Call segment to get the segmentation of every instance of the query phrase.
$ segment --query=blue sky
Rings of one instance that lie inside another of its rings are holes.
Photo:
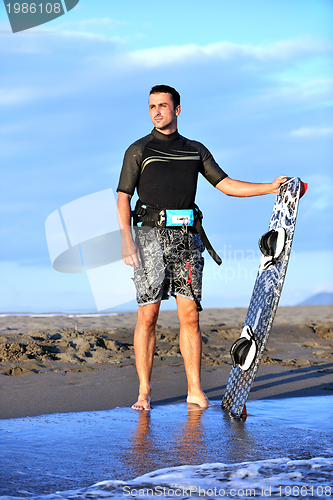
[[[71,201],[108,188],[116,189],[124,151],[135,140],[152,130],[146,102],[150,87],[161,82],[175,86],[182,95],[182,110],[178,127],[183,135],[203,142],[230,177],[256,182],[267,182],[282,174],[300,177],[309,183],[308,193],[301,201],[291,260],[281,301],[281,305],[293,305],[320,291],[333,291],[332,248],[332,179],[333,132],[332,103],[333,4],[331,0],[259,0],[171,1],[160,7],[154,1],[140,1],[80,0],[79,4],[67,14],[50,23],[12,35],[4,5],[0,3],[0,77],[1,247],[0,258],[1,286],[1,311],[96,310],[87,276],[58,273],[52,269],[46,243],[44,224],[49,214]],[[231,199],[214,190],[206,181],[200,179],[197,202],[204,213],[205,228],[215,246],[224,256],[224,267],[215,269],[207,256],[203,306],[228,307],[248,305],[259,260],[256,241],[267,229],[274,201],[274,195],[249,199]],[[175,307],[170,300],[166,307]]]

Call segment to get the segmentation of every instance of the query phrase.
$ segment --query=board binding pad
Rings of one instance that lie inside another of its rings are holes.
[[[289,259],[294,232],[299,200],[307,190],[307,185],[298,178],[294,176],[281,185],[275,201],[268,231],[275,231],[278,239],[283,233],[283,247],[281,251],[281,243],[276,243],[278,250],[274,256],[263,255],[260,264],[244,325],[243,332],[249,329],[253,332],[256,348],[256,354],[250,365],[246,363],[232,367],[222,402],[222,408],[226,409],[233,418],[242,418],[246,412],[245,405],[261,361],[276,312],[282,289]]]

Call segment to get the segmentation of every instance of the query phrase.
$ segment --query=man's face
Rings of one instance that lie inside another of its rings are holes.
[[[174,133],[177,129],[177,118],[180,112],[181,108],[180,106],[174,107],[173,99],[170,93],[159,93],[157,94],[151,94],[149,97],[149,107],[151,119],[155,128],[161,132],[167,134]]]

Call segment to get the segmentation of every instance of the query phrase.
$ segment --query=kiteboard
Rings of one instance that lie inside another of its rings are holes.
[[[261,260],[243,329],[240,337],[232,346],[230,352],[233,364],[228,381],[225,394],[222,401],[222,407],[233,417],[240,418],[247,414],[245,405],[258,370],[274,319],[284,282],[292,244],[299,201],[307,189],[307,185],[298,178],[294,176],[281,185],[275,201],[268,231],[259,240],[259,246],[263,254]]]

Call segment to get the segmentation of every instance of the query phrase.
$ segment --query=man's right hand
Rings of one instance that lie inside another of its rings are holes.
[[[141,260],[139,250],[134,241],[130,242],[132,243],[127,244],[127,243],[122,245],[122,256],[123,262],[127,265],[134,267],[139,267],[139,264]]]

